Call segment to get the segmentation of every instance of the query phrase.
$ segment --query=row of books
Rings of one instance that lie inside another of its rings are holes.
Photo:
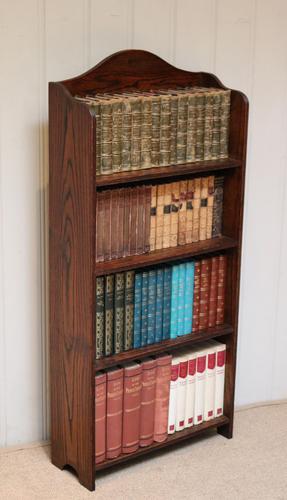
[[[109,94],[88,95],[84,97],[76,96],[76,98],[87,104],[96,118],[96,169],[98,174],[109,174],[120,171],[137,170],[166,165],[226,158],[228,154],[229,122],[230,110],[230,91],[216,88],[187,87],[180,89],[138,91]]]
[[[95,451],[96,463],[115,458],[122,454],[134,453],[141,447],[149,446],[154,442],[163,442],[171,434],[223,415],[226,345],[210,340],[193,349],[183,349],[175,356],[166,353],[153,358],[147,358],[140,362],[132,362],[100,372],[95,376],[95,410],[96,414]]]
[[[119,353],[125,350],[141,347],[168,339],[173,339],[179,336],[201,331],[224,323],[225,284],[227,259],[226,254],[171,266],[161,266],[147,270],[139,271],[129,271],[103,277],[97,277],[96,286],[96,359]]]
[[[117,189],[99,191],[97,195],[96,220],[97,233],[96,256],[97,262],[138,254],[142,254],[150,251],[182,245],[204,240],[221,235],[222,225],[224,176],[208,176],[188,180],[151,186],[147,185]]]

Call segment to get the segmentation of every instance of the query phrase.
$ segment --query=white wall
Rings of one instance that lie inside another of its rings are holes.
[[[48,438],[48,417],[47,336],[45,259],[47,238],[47,222],[45,213],[47,205],[47,81],[71,77],[87,69],[112,52],[131,47],[151,50],[179,67],[214,72],[226,85],[246,91],[251,103],[246,196],[237,389],[237,405],[287,397],[287,385],[285,373],[287,342],[285,303],[287,295],[286,145],[287,139],[287,31],[285,25],[287,6],[286,0],[138,0],[0,0],[0,93],[1,99],[0,122],[0,413],[0,446]]]

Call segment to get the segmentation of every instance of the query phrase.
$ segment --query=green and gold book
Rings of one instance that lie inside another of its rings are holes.
[[[171,137],[170,133],[171,125],[171,102],[170,95],[166,95],[162,94],[161,97],[161,104],[160,127],[160,165],[162,166],[170,164],[170,145]]]
[[[110,174],[113,172],[112,153],[112,103],[110,99],[106,98],[107,99],[101,99],[101,174]]]
[[[123,351],[124,339],[124,305],[125,283],[125,277],[124,273],[115,273],[114,294],[114,352],[115,354],[119,353]]]
[[[105,356],[109,356],[109,355],[113,354],[113,337],[114,315],[114,275],[105,276]]]
[[[229,130],[230,108],[230,102],[231,90],[226,90],[222,92],[221,106],[220,113],[220,134],[219,157],[224,158],[228,157],[228,150]]]
[[[142,112],[142,98],[136,95],[130,97],[131,107],[132,120],[131,137],[131,170],[139,170],[141,167],[141,134]]]
[[[112,166],[113,172],[117,172],[122,170],[122,161],[121,157],[122,141],[122,99],[118,98],[111,99],[112,111]]]
[[[199,89],[196,93],[196,133],[195,156],[195,161],[200,161],[204,160],[204,138],[205,116],[205,94],[204,89]]]
[[[218,159],[220,154],[220,134],[221,120],[220,115],[221,111],[222,91],[217,89],[214,93],[213,100],[213,122],[212,135],[211,158],[214,160]]]
[[[161,99],[160,95],[153,93],[152,98],[152,112],[151,110],[152,121],[151,130],[152,128],[151,151],[151,160],[152,166],[158,166],[160,162],[160,134],[161,112]]]
[[[131,170],[131,147],[132,125],[131,103],[128,97],[122,96],[122,123],[121,158],[121,167],[122,171],[127,171]]]
[[[99,359],[103,357],[105,353],[104,350],[104,344],[105,324],[104,301],[104,277],[97,277],[96,282],[96,359]]]
[[[177,164],[181,164],[186,163],[187,141],[187,128],[188,106],[188,94],[184,93],[179,93],[178,96],[177,132],[177,146],[176,148]]]
[[[205,108],[204,131],[204,160],[212,160],[212,139],[213,117],[213,99],[214,93],[212,89],[205,93]]]
[[[134,317],[134,281],[135,271],[127,271],[125,274],[125,296],[124,319],[124,351],[131,349],[133,346],[133,339]]]
[[[142,108],[141,129],[141,150],[140,167],[143,169],[150,168],[152,165],[152,160],[151,156],[152,148],[152,96],[144,95],[142,97],[142,105],[141,110]]]
[[[186,158],[186,162],[194,162],[195,160],[196,133],[196,93],[191,91],[188,95],[188,101],[187,124],[187,135]]]

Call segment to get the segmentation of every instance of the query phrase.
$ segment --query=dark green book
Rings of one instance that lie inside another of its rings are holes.
[[[96,359],[101,359],[104,355],[104,332],[105,328],[104,307],[104,277],[98,277],[96,280]]]
[[[133,339],[134,317],[134,275],[135,275],[134,271],[129,271],[125,273],[125,297],[124,320],[124,350],[130,350],[133,346]]]
[[[156,291],[157,275],[156,270],[150,270],[148,273],[148,315],[147,338],[147,344],[153,344],[155,341],[155,336],[156,314]]]
[[[114,296],[114,352],[115,354],[119,353],[123,351],[124,339],[124,299],[125,281],[125,277],[124,273],[117,273],[115,276],[114,291],[115,289]]]
[[[113,334],[114,312],[114,275],[109,275],[105,277],[105,355],[108,356],[113,353]]]

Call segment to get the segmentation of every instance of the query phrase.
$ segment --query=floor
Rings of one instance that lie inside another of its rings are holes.
[[[145,459],[135,464],[130,464],[114,471],[104,472],[98,475],[96,492],[89,492],[79,485],[76,477],[68,471],[60,471],[49,462],[49,445],[9,451],[5,450],[0,452],[0,500],[63,500],[107,499],[122,500],[160,499],[225,500],[287,500],[287,403],[236,411],[234,439],[228,440],[214,433],[210,434],[206,437],[196,438],[185,444]]]

